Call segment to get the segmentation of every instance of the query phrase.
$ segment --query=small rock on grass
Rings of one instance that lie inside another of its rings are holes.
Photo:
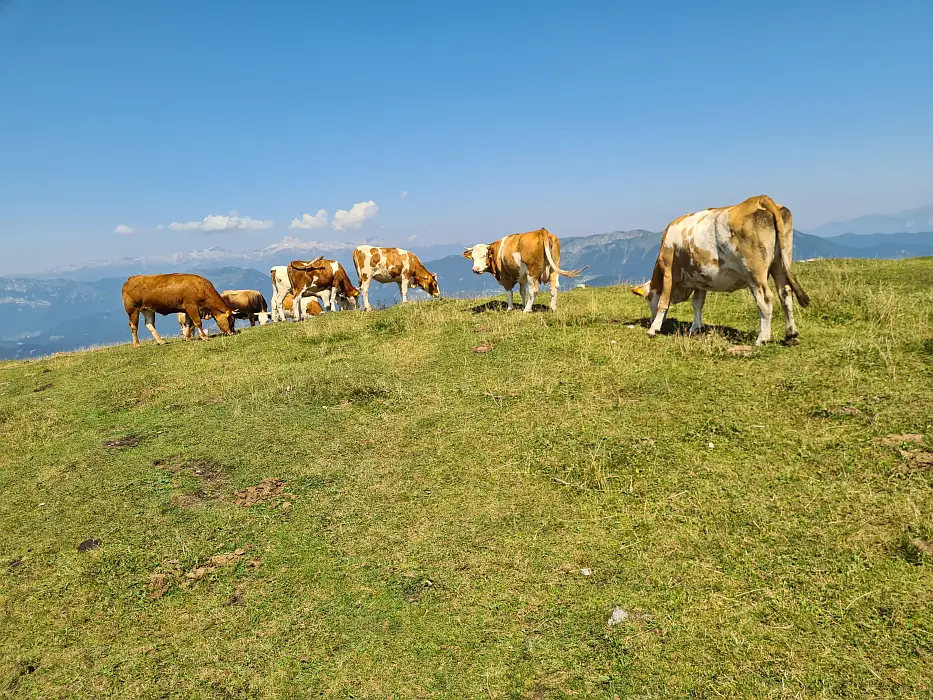
[[[610,628],[621,624],[628,620],[630,616],[629,612],[619,607],[615,607],[606,623]]]

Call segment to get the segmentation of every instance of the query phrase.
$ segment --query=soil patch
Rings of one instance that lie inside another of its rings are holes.
[[[907,451],[901,450],[900,453],[905,459],[909,467],[920,470],[933,468],[933,453],[924,451],[914,450]]]
[[[754,352],[755,348],[754,346],[746,345],[732,345],[727,348],[727,354],[731,355],[731,356],[748,357]]]
[[[479,345],[472,348],[472,351],[476,353],[486,353],[492,351],[494,347],[491,343],[484,343]]]
[[[96,539],[87,539],[79,544],[77,547],[77,551],[84,553],[98,548],[101,544],[100,540]]]
[[[147,586],[149,593],[149,598],[153,600],[160,598],[175,585],[183,588],[187,588],[219,569],[236,565],[244,556],[248,550],[249,546],[238,548],[232,552],[211,555],[206,562],[187,571],[182,568],[178,560],[168,560],[150,574]],[[256,568],[262,562],[256,558],[247,563],[248,568]]]
[[[43,392],[54,387],[52,383],[46,383],[41,385],[40,385],[33,389],[33,393]]]
[[[923,436],[919,434],[904,434],[900,435],[892,434],[880,438],[880,442],[883,446],[896,447],[906,443],[917,444],[922,444],[924,440]]]
[[[105,442],[104,445],[107,449],[120,449],[137,447],[142,442],[142,438],[135,435],[130,434],[119,438]]]
[[[238,491],[234,493],[235,504],[241,507],[251,507],[257,504],[272,501],[276,501],[269,506],[276,507],[282,502],[283,512],[287,512],[291,507],[290,503],[286,508],[284,501],[295,501],[296,495],[284,492],[285,481],[279,478],[269,477],[254,485]]]

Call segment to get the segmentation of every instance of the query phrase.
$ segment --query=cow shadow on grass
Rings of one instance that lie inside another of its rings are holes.
[[[471,313],[476,314],[494,311],[507,311],[508,307],[506,302],[501,300],[491,300],[468,309]],[[534,304],[531,311],[535,313],[545,312],[549,312],[549,306],[546,304]],[[521,312],[523,307],[520,303],[515,303],[515,312]]]
[[[705,324],[699,334],[691,334],[690,330],[692,323],[668,318],[663,322],[660,333],[662,335],[682,335],[686,336],[693,335],[719,335],[734,344],[753,344],[757,338],[757,330],[753,332],[744,331],[728,326]],[[644,317],[621,322],[622,324],[639,326],[646,329],[650,326],[650,319]]]

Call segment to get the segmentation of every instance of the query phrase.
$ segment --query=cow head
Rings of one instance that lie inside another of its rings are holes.
[[[215,314],[213,318],[222,332],[227,335],[234,335],[235,319],[234,312],[231,310],[224,313]]]
[[[473,261],[473,272],[476,274],[482,274],[492,269],[491,259],[492,247],[486,244],[477,244],[471,248],[467,248],[462,256]]]
[[[660,295],[658,291],[652,287],[651,282],[650,281],[632,288],[632,292],[636,295],[645,298],[649,306],[652,318],[652,321],[657,311]]]
[[[440,294],[439,287],[436,274],[428,273],[427,277],[419,281],[419,286],[432,297],[438,297]]]
[[[357,309],[357,298],[359,295],[359,291],[354,288],[351,292],[346,295],[342,294],[339,295],[337,301],[338,308],[342,310],[353,310]]]
[[[265,311],[260,311],[256,314],[260,325],[266,325],[271,323],[271,316],[269,312]]]

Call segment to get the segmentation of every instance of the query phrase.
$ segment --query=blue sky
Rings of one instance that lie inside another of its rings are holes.
[[[639,227],[658,230],[676,215],[766,192],[793,209],[798,227],[933,204],[933,1],[797,2],[758,4],[743,2],[252,2],[200,0],[0,0],[0,270],[9,272],[125,255],[149,255],[214,246],[238,250],[262,247],[291,235],[307,240],[340,241],[380,238],[390,243],[478,242],[544,225],[563,237]],[[289,230],[292,219],[327,210],[327,227]],[[334,213],[368,201],[368,218],[351,215],[342,230],[333,228]],[[166,228],[229,214],[212,230]],[[118,225],[130,226],[132,235],[113,232]]]

